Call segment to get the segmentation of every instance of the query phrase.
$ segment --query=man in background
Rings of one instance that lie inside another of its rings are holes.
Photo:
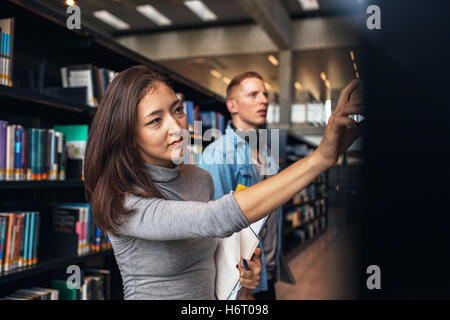
[[[235,190],[239,184],[249,187],[269,177],[258,168],[258,163],[267,164],[273,161],[260,152],[266,146],[256,147],[245,139],[253,129],[258,137],[258,129],[265,126],[268,106],[268,93],[265,87],[263,79],[258,73],[250,71],[241,73],[234,77],[227,87],[226,96],[226,102],[227,108],[231,114],[232,120],[228,123],[225,134],[212,143],[204,150],[202,164],[198,165],[210,173],[214,181],[215,193],[215,200]],[[256,300],[276,300],[275,285],[280,276],[280,259],[282,212],[279,208],[269,216],[259,234],[261,241],[260,246],[263,253],[261,258],[262,268],[260,285],[254,290],[250,292]],[[253,154],[253,161],[249,161],[249,154]],[[234,159],[231,164],[226,160]],[[247,298],[252,298],[250,294]]]

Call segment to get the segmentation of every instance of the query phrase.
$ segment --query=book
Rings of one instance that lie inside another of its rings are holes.
[[[52,288],[57,289],[59,292],[59,299],[62,300],[78,300],[79,294],[79,289],[74,288],[72,289],[67,286],[66,280],[53,279],[51,283]]]
[[[4,19],[0,19],[0,85],[11,86],[13,85],[13,73],[14,39],[14,26],[15,22],[14,18],[8,18]]]
[[[3,270],[3,262],[5,254],[4,255],[5,249],[5,244],[7,233],[6,235],[8,222],[8,217],[4,216],[0,216],[0,274]]]
[[[101,277],[103,281],[103,296],[105,300],[110,300],[111,286],[111,271],[107,269],[87,268],[85,270],[85,274],[88,275],[94,275],[98,277]]]
[[[5,180],[6,180],[6,157],[7,137],[7,130],[8,122],[6,121],[0,120],[0,181]]]
[[[9,181],[13,181],[14,179],[14,152],[15,130],[15,124],[7,125],[6,151],[6,180]]]
[[[88,134],[88,125],[82,124],[77,125],[55,125],[54,129],[59,132],[62,132],[65,137],[65,151],[67,158],[66,166],[68,166],[66,175],[68,179],[84,179],[83,172],[83,168],[84,154],[87,142]]]
[[[240,263],[240,257],[250,260],[260,241],[258,234],[267,219],[267,216],[240,231],[235,233],[228,238],[220,239],[215,253],[216,273],[215,292],[217,299],[222,300],[230,299],[228,300],[236,299],[240,291],[239,272],[235,265]],[[237,185],[236,192],[246,188],[245,186]]]

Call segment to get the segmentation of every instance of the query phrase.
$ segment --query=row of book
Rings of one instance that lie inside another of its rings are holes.
[[[0,180],[5,180],[9,181],[16,180],[65,180],[65,155],[64,151],[65,141],[65,137],[63,133],[52,129],[24,128],[23,126],[14,124],[8,125],[8,122],[0,120]]]
[[[62,232],[77,235],[78,240],[77,251],[77,255],[83,255],[89,253],[98,252],[102,250],[106,250],[111,248],[111,244],[107,233],[102,231],[95,223],[93,217],[89,204],[85,203],[66,203],[52,209],[52,231],[57,232]]]
[[[14,29],[14,18],[8,18],[6,19],[0,19],[0,85],[12,86],[13,67]]]
[[[295,207],[292,207],[287,210],[285,214],[285,219],[289,226],[293,228],[296,228],[305,224],[313,220],[313,219],[326,213],[326,206],[325,199],[321,199],[310,205],[303,205]]]
[[[0,120],[0,180],[12,181],[37,180],[65,180],[66,178],[75,179],[83,179],[83,171],[84,151],[86,146],[88,133],[88,125],[56,125],[52,128],[47,129],[37,128],[26,128],[17,124],[10,124],[6,121]]]
[[[224,133],[226,128],[225,117],[222,113],[213,111],[200,111],[199,106],[194,104],[194,102],[185,99],[185,95],[182,93],[176,93],[177,97],[181,100],[183,104],[184,112],[187,116],[188,120],[188,127],[190,132],[194,132],[194,121],[202,121],[202,130],[203,132],[208,129],[217,129]],[[203,134],[199,132],[195,132],[195,134]]]
[[[110,300],[111,282],[111,274],[110,270],[106,269],[86,268],[84,271],[84,276],[82,279],[82,285],[78,288],[75,286],[70,288],[67,284],[67,280],[53,279],[51,282],[50,288],[44,287],[33,287],[30,289],[19,289],[1,299],[0,300]]]
[[[118,73],[112,70],[97,67],[91,64],[78,64],[60,68],[61,73],[62,85],[63,88],[74,88],[83,87],[87,88],[85,94],[86,95],[85,100],[87,105],[96,108],[103,97],[108,85]]]
[[[40,219],[40,212],[14,212],[10,213],[0,213],[0,271],[8,271],[23,267],[35,265],[38,261],[38,253],[37,255],[39,241]]]
[[[293,205],[297,205],[314,200],[316,197],[316,184],[312,183],[306,187],[296,194],[294,196],[292,199],[292,203]]]

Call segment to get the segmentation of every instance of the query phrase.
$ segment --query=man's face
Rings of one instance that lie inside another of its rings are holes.
[[[241,129],[246,130],[251,128],[256,129],[266,123],[266,118],[268,106],[268,94],[265,88],[263,81],[257,78],[247,78],[241,82],[238,86],[234,87],[230,96],[227,102],[228,107],[234,118],[237,117],[236,121],[239,125]]]

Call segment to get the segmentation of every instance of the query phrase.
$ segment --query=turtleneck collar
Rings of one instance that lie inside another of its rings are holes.
[[[148,169],[153,182],[159,183],[170,182],[178,178],[180,174],[181,164],[174,167],[175,168],[170,168],[159,166],[147,164],[145,164]]]

